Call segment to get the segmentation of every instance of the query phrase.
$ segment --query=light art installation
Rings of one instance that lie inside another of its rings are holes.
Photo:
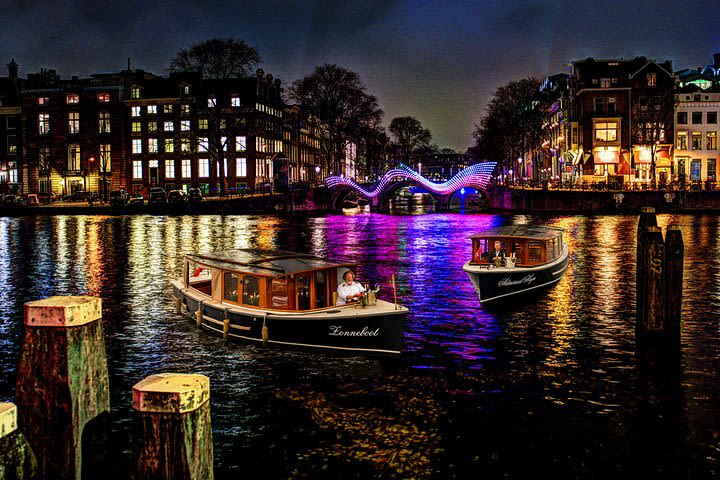
[[[430,181],[404,164],[400,164],[398,168],[390,170],[383,175],[372,190],[367,190],[351,179],[338,176],[330,176],[325,181],[326,185],[333,190],[348,188],[357,192],[360,196],[373,200],[385,195],[394,187],[394,182],[405,181],[411,185],[420,186],[439,196],[449,196],[462,188],[475,188],[479,190],[485,190],[495,168],[496,162],[486,162],[473,165],[461,171],[444,183],[435,183]]]

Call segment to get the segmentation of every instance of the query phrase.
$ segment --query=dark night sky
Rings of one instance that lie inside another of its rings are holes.
[[[194,0],[158,1],[127,0],[122,2],[93,0],[0,0],[0,61],[4,66],[13,56],[21,66],[20,76],[54,67],[63,78],[122,70],[131,56],[132,66],[163,75],[176,50],[212,37],[235,36],[256,47],[263,58],[261,68],[288,83],[311,72],[315,65],[334,62],[359,73],[369,92],[377,96],[385,114],[385,126],[396,116],[413,115],[433,132],[433,143],[463,151],[473,143],[471,133],[495,88],[509,81],[532,75],[539,78],[568,69],[563,65],[585,57],[605,58],[645,56],[659,60],[671,59],[676,70],[711,63],[711,54],[720,51],[720,1],[546,1],[422,1],[348,0],[285,1],[277,0],[223,1]]]

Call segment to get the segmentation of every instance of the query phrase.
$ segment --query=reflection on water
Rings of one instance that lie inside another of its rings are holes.
[[[397,216],[359,213],[325,216],[48,217],[0,218],[0,400],[13,400],[23,302],[52,295],[86,294],[102,296],[111,381],[111,394],[116,440],[125,456],[129,448],[131,386],[142,378],[161,371],[195,372],[210,375],[217,477],[228,478],[260,470],[269,478],[474,478],[481,472],[491,478],[503,476],[616,477],[638,476],[707,477],[717,473],[718,453],[720,343],[717,311],[720,304],[720,221],[710,216],[658,216],[660,226],[679,223],[686,243],[682,358],[676,361],[636,351],[634,339],[635,216],[550,217],[441,214]],[[347,358],[233,345],[195,330],[191,321],[175,315],[169,280],[180,275],[183,253],[248,247],[284,249],[358,260],[360,281],[381,284],[381,297],[392,298],[391,275],[396,276],[398,300],[409,307],[403,358],[392,362],[356,357]],[[483,310],[462,267],[470,251],[470,233],[508,223],[540,222],[565,228],[572,257],[565,277],[550,291],[531,303],[518,303],[512,311]]]

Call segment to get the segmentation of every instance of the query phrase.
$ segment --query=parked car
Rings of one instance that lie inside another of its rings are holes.
[[[128,204],[129,197],[127,193],[123,188],[119,190],[114,190],[109,193],[109,204],[112,206],[124,206]]]
[[[25,199],[18,195],[12,194],[10,194],[5,196],[3,203],[6,206],[21,206],[26,205]]]
[[[58,195],[57,195],[53,192],[41,192],[37,194],[38,200],[39,198],[40,203],[44,203],[48,204],[53,203],[58,200]]]
[[[190,202],[199,202],[204,201],[204,198],[200,189],[195,187],[188,189],[188,197]]]
[[[92,195],[88,192],[84,191],[75,191],[70,195],[69,200],[74,202],[83,201],[88,201],[88,200],[91,196]]]
[[[134,194],[130,194],[128,200],[128,204],[134,206],[144,205],[144,198],[142,194],[140,193],[132,193]]]
[[[25,200],[27,205],[39,205],[39,200],[37,194],[28,194]]]
[[[172,204],[181,205],[186,205],[188,202],[188,194],[183,190],[175,189],[177,190],[170,190],[167,195],[167,199],[168,203]]]
[[[168,204],[168,199],[166,191],[161,187],[151,187],[148,193],[148,205],[159,204]]]

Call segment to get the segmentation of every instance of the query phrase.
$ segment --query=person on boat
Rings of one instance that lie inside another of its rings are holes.
[[[350,269],[343,274],[343,282],[338,287],[337,291],[338,295],[336,305],[345,305],[356,301],[365,295],[365,289],[360,283],[355,281],[355,275]]]
[[[504,259],[506,256],[506,252],[502,245],[500,241],[496,240],[494,243],[494,249],[488,251],[486,255],[486,259],[490,262],[494,262],[496,258]]]

